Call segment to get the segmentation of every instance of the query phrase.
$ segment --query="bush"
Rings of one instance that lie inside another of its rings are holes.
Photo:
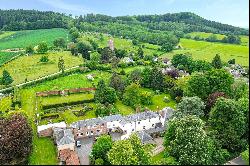
[[[48,105],[42,106],[42,110],[47,109],[55,108],[69,106],[75,105],[79,104],[88,103],[94,102],[94,99],[90,99],[88,100],[78,101],[74,101],[66,103],[61,103]]]
[[[43,114],[45,115],[40,114],[40,116],[41,120],[46,119],[54,119],[59,118],[59,114],[57,113],[50,113],[48,114]]]
[[[45,55],[40,58],[40,62],[45,63],[49,61],[49,60],[48,56]]]
[[[148,92],[143,92],[140,94],[141,104],[146,105],[151,105],[152,103],[152,97],[153,97],[152,93]]]
[[[247,150],[241,153],[241,155],[243,159],[246,163],[248,166],[249,164],[249,149],[247,149]]]
[[[119,110],[117,108],[110,104],[108,105],[99,104],[96,109],[95,111],[95,115],[98,117],[102,117],[111,115],[112,114],[118,114]]]

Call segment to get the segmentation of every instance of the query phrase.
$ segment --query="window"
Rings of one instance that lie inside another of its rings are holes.
[[[137,123],[140,124],[140,121]]]
[[[86,132],[86,135],[89,135],[89,132]]]
[[[150,123],[150,118],[149,121]]]
[[[134,131],[134,129],[131,130]]]
[[[152,127],[156,126],[154,125],[156,124],[152,124]]]
[[[143,126],[143,129],[145,129],[145,126]]]
[[[112,125],[115,126],[115,124]]]
[[[84,133],[79,134],[82,136],[83,134]]]
[[[91,134],[93,134],[93,131],[91,131]]]

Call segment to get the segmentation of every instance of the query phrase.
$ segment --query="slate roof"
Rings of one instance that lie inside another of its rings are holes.
[[[165,118],[166,116],[164,124],[165,125],[167,124],[165,122],[169,120],[172,116],[174,111],[175,110],[169,107],[165,107],[167,108],[163,108],[161,111],[164,115]]]
[[[93,119],[89,119],[76,122],[71,124],[71,127],[76,128],[90,126],[99,125],[105,123],[105,121],[103,119],[99,118],[91,118]]]
[[[103,117],[103,120],[107,122],[118,121],[122,120],[124,117],[122,115],[118,114],[119,115],[112,115]]]
[[[147,111],[143,112],[131,115],[126,116],[122,119],[120,123],[123,124],[129,123],[142,120],[154,118],[159,117],[159,114],[155,112],[150,111]]]
[[[138,132],[136,133],[142,142],[143,143],[151,141],[153,141],[153,138],[147,133],[143,131]]]
[[[64,145],[68,144],[75,143],[74,136],[71,129],[64,129],[58,128],[54,128],[54,134],[53,134],[55,138],[56,144],[59,145]]]
[[[164,127],[161,127],[157,128],[151,128],[147,130],[145,130],[146,133],[151,134],[160,132],[160,133],[164,131],[165,131],[166,128]]]

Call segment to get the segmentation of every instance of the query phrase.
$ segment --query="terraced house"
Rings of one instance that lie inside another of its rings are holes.
[[[120,138],[121,140],[129,138],[130,135],[135,132],[140,132],[144,131],[145,132],[149,131],[150,134],[153,134],[155,132],[160,132],[164,130],[167,121],[171,116],[174,110],[168,107],[158,112],[148,111],[143,112],[127,116],[115,115],[107,116],[102,118],[100,117],[76,122],[70,125],[73,129],[73,134],[74,132],[75,139],[77,139],[94,136],[98,136],[102,134],[109,134],[116,133],[114,132],[120,133]]]

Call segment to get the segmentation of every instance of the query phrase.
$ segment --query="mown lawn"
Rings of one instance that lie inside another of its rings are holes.
[[[64,52],[52,52],[45,54],[49,57],[49,62],[45,63],[40,63],[40,58],[44,55],[40,54],[37,54],[29,56],[22,56],[0,67],[0,72],[1,74],[3,70],[7,70],[11,75],[14,80],[13,85],[15,84],[24,83],[26,77],[28,81],[31,80],[50,74],[54,73],[59,71],[58,66],[58,61],[61,56],[62,56],[65,62],[65,67],[68,68],[82,64],[83,62],[81,57],[72,56],[69,52]]]
[[[62,90],[72,88],[80,88],[87,87],[85,88],[92,87],[93,87],[92,82],[87,79],[86,75],[91,74],[97,75],[94,77],[95,79],[93,82],[96,86],[98,82],[98,81],[102,79],[107,82],[111,76],[111,74],[107,72],[96,71],[92,71],[87,73],[81,74],[74,74],[67,76],[58,78],[50,81],[46,81],[42,83],[37,84],[33,89],[37,92],[51,90]]]
[[[240,64],[244,66],[249,66],[249,47],[247,46],[238,45],[221,43],[215,43],[203,41],[197,41],[189,39],[180,39],[180,45],[184,48],[179,50],[175,50],[169,53],[167,53],[161,56],[162,57],[166,57],[171,58],[176,54],[183,54],[187,53],[191,54],[194,59],[198,59],[207,61],[211,62],[215,55],[218,54],[221,56],[222,61],[226,62],[231,59],[235,58],[236,59],[236,63]]]
[[[176,102],[175,101],[171,99],[170,95],[165,93],[156,94],[153,90],[146,88],[141,88],[142,91],[146,91],[151,93],[153,95],[152,100],[152,105],[145,106],[147,107],[151,110],[156,111],[158,111],[166,107],[170,107],[174,109],[175,109],[176,105]],[[169,98],[169,102],[164,102],[164,97],[168,97]]]
[[[57,165],[58,163],[57,156],[56,158],[57,154],[56,146],[55,146],[53,141],[52,138],[39,138],[35,137],[37,138],[33,138],[33,150],[29,158],[29,165]]]
[[[130,107],[125,105],[120,101],[116,101],[115,106],[120,112],[121,115],[126,115],[124,116],[129,115],[135,113],[134,109]]]
[[[46,41],[49,46],[52,46],[54,40],[60,37],[64,38],[66,41],[70,41],[70,39],[68,37],[68,30],[59,28],[54,28],[56,29],[48,29],[32,30],[28,30],[12,32],[7,32],[7,34],[5,34],[5,33],[0,36],[0,50],[2,50],[12,48],[24,48],[30,45],[34,46],[44,41],[45,43]]]
[[[48,138],[38,138],[37,135],[37,127],[35,123],[35,114],[36,116],[35,107],[35,91],[31,89],[24,89],[19,92],[21,92],[21,96],[22,108],[27,114],[32,126],[33,132],[33,139],[32,146],[33,144],[31,155],[30,153],[29,160],[29,165],[57,165],[58,163],[57,155],[57,151],[52,139]]]

